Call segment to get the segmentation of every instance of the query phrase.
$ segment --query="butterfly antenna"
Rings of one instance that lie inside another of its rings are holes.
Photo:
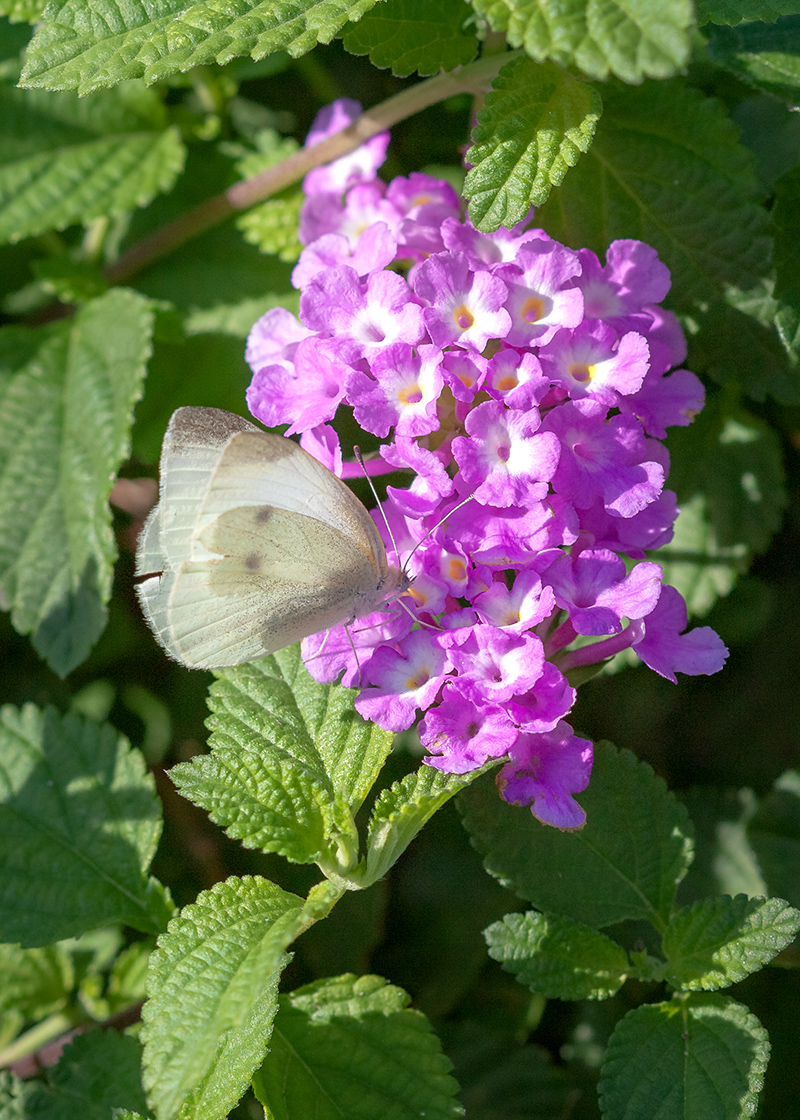
[[[399,556],[397,545],[390,525],[382,504],[381,500],[378,495],[371,478],[368,474],[360,447],[354,445],[353,452],[356,460],[361,468],[365,478],[375,500],[387,530],[387,532],[395,554]]]
[[[474,491],[440,518],[434,526],[430,528],[418,542],[411,551],[405,562],[404,567],[409,563],[414,554],[429,537],[455,512],[461,508],[474,498],[475,494]]]

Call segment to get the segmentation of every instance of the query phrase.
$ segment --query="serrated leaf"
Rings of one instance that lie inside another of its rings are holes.
[[[312,767],[263,740],[256,748],[217,747],[211,754],[171,768],[170,776],[185,797],[208,811],[212,820],[246,847],[277,853],[294,862],[331,864],[335,862],[337,837],[345,846],[357,846],[353,822],[346,808],[339,804],[322,767]]]
[[[762,799],[756,812],[748,823],[748,838],[756,854],[761,871],[770,892],[786,899],[795,905],[800,904],[800,774],[797,770],[785,772],[776,782],[772,790]]]
[[[298,238],[298,229],[300,210],[304,200],[303,191],[298,189],[290,193],[287,197],[270,199],[246,212],[238,218],[236,223],[246,241],[256,246],[262,253],[276,255],[283,261],[292,262],[297,260],[303,247]]]
[[[668,962],[664,976],[674,989],[712,991],[740,981],[772,960],[793,938],[800,927],[800,913],[781,899],[752,899],[743,894],[734,898],[723,896],[704,899],[674,916],[664,934],[663,950]]]
[[[281,48],[297,58],[319,43],[329,43],[348,20],[357,20],[375,4],[375,0],[245,0],[236,7],[221,7],[213,0],[165,0],[155,8],[125,4],[115,0],[53,0],[28,49],[22,84],[56,90],[75,89],[82,95],[129,78],[143,77],[148,84],[194,67],[215,62],[222,64],[237,56],[248,54],[256,61]]]
[[[0,330],[0,397],[4,419],[0,440],[0,599],[20,634],[32,633],[35,648],[63,676],[84,659],[104,627],[116,550],[107,503],[117,469],[129,452],[133,407],[140,394],[150,347],[152,313],[146,300],[134,292],[118,288],[85,305],[73,318],[43,329],[7,328]]]
[[[136,1039],[110,1031],[96,1030],[77,1035],[65,1048],[57,1064],[46,1072],[46,1082],[34,1080],[22,1081],[0,1073],[0,1117],[4,1120],[101,1120],[108,1120],[114,1109],[146,1110],[146,1102],[142,1088],[140,1067],[141,1047]]]
[[[42,712],[31,704],[22,709],[3,707],[0,723],[3,762],[0,810],[0,940],[32,946],[59,940],[117,920],[149,933],[163,928],[158,886],[148,882],[147,874],[161,831],[161,813],[152,778],[146,772],[141,755],[108,725],[97,726],[71,713],[61,718],[53,708]]]
[[[99,217],[114,217],[148,204],[156,194],[170,190],[182,168],[186,152],[177,127],[165,127],[163,107],[147,90],[103,93],[90,105],[73,94],[50,94],[0,85],[0,241],[13,241],[80,222],[85,223]]]
[[[693,5],[686,0],[663,0],[656,4],[643,0],[635,4],[622,0],[562,0],[558,5],[546,0],[473,0],[476,13],[486,17],[493,30],[505,32],[511,47],[523,47],[532,58],[540,62],[548,58],[562,66],[576,66],[593,78],[606,79],[610,73],[627,82],[638,83],[645,77],[664,78],[682,69],[688,60],[690,47],[690,32],[694,19]]]
[[[593,773],[588,789],[577,797],[587,814],[587,824],[581,832],[565,833],[539,823],[527,809],[510,806],[499,798],[491,781],[478,781],[460,795],[464,823],[489,872],[539,909],[599,928],[627,919],[646,919],[659,928],[666,926],[675,890],[691,859],[691,826],[685,810],[648,765],[604,742],[595,746]]]
[[[374,66],[390,69],[395,76],[406,77],[415,72],[423,76],[432,75],[442,70],[449,71],[473,61],[478,51],[478,39],[473,30],[467,27],[471,10],[464,0],[384,0],[363,17],[356,25],[346,29],[342,37],[345,50],[356,55],[368,54]]]
[[[612,1034],[603,1066],[599,1089],[602,1116],[608,1120],[654,1120],[684,1120],[691,1116],[707,1120],[744,1120],[755,1112],[769,1054],[769,1043],[766,1031],[746,1007],[717,995],[704,995],[663,1004],[641,1006],[625,1015]]]
[[[738,131],[718,103],[676,79],[622,90],[608,85],[603,92],[604,111],[591,148],[536,217],[552,236],[576,248],[587,246],[602,256],[615,238],[638,238],[655,247],[672,274],[671,304],[679,309],[719,296],[727,283],[745,288],[759,280],[769,268],[771,243],[767,233],[768,216],[760,204],[752,154],[738,142]]]
[[[566,173],[590,147],[603,104],[593,86],[577,81],[554,64],[538,65],[523,56],[506,64],[495,79],[472,132],[473,145],[467,152],[466,160],[473,165],[467,174],[464,185],[464,196],[470,199],[469,216],[475,227],[492,232],[503,225],[510,228],[524,218],[532,204],[542,204],[548,197],[551,187],[562,182]]]
[[[711,30],[707,46],[710,57],[717,63],[755,87],[771,94],[795,109],[800,105],[800,59],[797,52],[798,31],[800,31],[800,15],[796,14],[780,18],[772,24],[748,22],[738,27],[718,27]]]
[[[412,1120],[423,1115],[428,1120],[449,1120],[464,1114],[455,1097],[458,1087],[449,1073],[451,1065],[424,1015],[407,1007],[410,1000],[406,993],[376,976],[344,976],[311,984],[282,999],[268,1055],[253,1081],[255,1093],[275,1120],[314,1116],[315,1120],[372,1120],[379,1116],[391,1120]]]
[[[699,26],[707,23],[735,25],[741,22],[754,20],[769,22],[777,20],[780,16],[797,12],[797,0],[695,0],[697,19]]]
[[[534,912],[507,914],[502,921],[490,925],[484,932],[490,956],[534,992],[549,998],[572,999],[606,999],[624,984],[629,967],[626,955],[622,948],[603,934],[584,925],[561,917]]]
[[[214,745],[259,744],[262,738],[313,768],[322,766],[337,795],[345,799],[354,814],[360,807],[391,749],[393,735],[362,719],[354,710],[355,690],[317,683],[305,669],[300,652],[301,644],[297,643],[259,661],[220,672],[209,694],[209,706],[213,714],[208,721]]]
[[[150,959],[148,986],[150,998],[143,1008],[144,1074],[148,1097],[160,1120],[170,1120],[180,1114],[182,1120],[223,1120],[244,1091],[253,1072],[265,1054],[277,1005],[277,984],[288,957],[284,949],[294,931],[293,922],[302,911],[303,900],[258,877],[247,877],[216,884],[172,920]]]
[[[426,823],[444,804],[478,777],[480,771],[462,775],[448,774],[424,765],[380,793],[373,808],[368,832],[366,866],[362,885],[366,887],[384,876]]]
[[[675,488],[680,502],[701,495],[717,543],[721,549],[737,549],[742,545],[750,555],[765,551],[780,526],[787,499],[780,444],[774,432],[761,420],[741,409],[727,409],[723,397],[712,398],[691,428],[670,431],[668,446],[674,452],[669,481]],[[666,548],[664,555],[668,556],[673,545]]]
[[[40,20],[46,6],[47,0],[0,0],[0,13],[7,15],[12,22],[26,22],[35,23]]]

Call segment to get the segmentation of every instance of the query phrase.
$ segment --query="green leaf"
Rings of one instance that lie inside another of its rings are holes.
[[[37,22],[41,19],[48,0],[0,0],[0,13],[7,15],[12,22],[23,21],[33,23]]]
[[[572,999],[606,999],[622,986],[629,970],[626,954],[617,944],[603,934],[577,922],[553,915],[528,912],[507,914],[503,920],[489,926],[484,933],[489,949],[489,955],[534,992],[549,998]]]
[[[270,199],[248,211],[237,219],[236,224],[242,233],[246,241],[256,246],[262,253],[276,255],[283,261],[293,262],[297,260],[303,247],[298,238],[298,229],[300,210],[305,197],[301,189],[289,191],[286,197]]]
[[[778,778],[773,788],[763,799],[748,824],[748,837],[757,857],[759,866],[770,892],[788,900],[795,905],[800,905],[800,773],[794,770],[786,772]]]
[[[148,987],[150,998],[143,1010],[144,1071],[148,1097],[160,1120],[171,1120],[180,1113],[181,1120],[222,1120],[240,1097],[266,1050],[277,1005],[277,983],[288,959],[285,949],[304,901],[261,878],[247,877],[216,884],[172,920],[150,960]]]
[[[33,633],[33,644],[56,672],[64,675],[83,660],[104,627],[116,550],[107,502],[118,467],[129,453],[133,406],[139,396],[149,354],[152,313],[145,299],[129,290],[117,289],[85,305],[73,318],[36,331],[17,327],[0,330],[0,397],[4,419],[0,443],[0,600],[12,613],[12,623],[21,634]]]
[[[800,168],[796,167],[781,177],[776,186],[776,196],[772,217],[776,232],[775,256],[776,272],[776,297],[790,301],[795,309],[800,308],[800,213]]]
[[[0,85],[0,241],[13,241],[100,217],[114,217],[148,204],[156,194],[170,190],[183,167],[185,150],[177,127],[165,127],[165,113],[158,99],[146,90],[136,87],[102,94],[86,103],[73,94],[50,94]]]
[[[53,89],[75,89],[82,94],[131,78],[143,77],[148,84],[194,67],[215,62],[222,64],[239,55],[250,54],[255,61],[281,48],[297,58],[319,43],[329,43],[348,20],[357,20],[376,3],[372,0],[244,0],[236,7],[221,7],[212,0],[165,0],[156,7],[127,5],[113,0],[52,0],[28,50],[22,84]]]
[[[679,890],[679,902],[689,903],[713,894],[745,894],[752,897],[783,893],[764,883],[753,846],[747,834],[748,824],[756,811],[757,801],[751,790],[719,790],[707,787],[693,787],[682,796],[695,827],[695,858]]]
[[[592,78],[605,79],[610,73],[627,82],[638,83],[645,77],[664,78],[682,69],[689,58],[691,29],[694,19],[693,5],[686,0],[661,0],[656,4],[642,0],[632,3],[625,0],[564,0],[557,4],[544,0],[473,0],[476,13],[487,18],[492,30],[506,32],[511,47],[522,47],[538,63],[548,58],[562,66],[577,66]]]
[[[300,643],[296,643],[260,661],[220,672],[210,691],[209,702],[213,714],[208,723],[213,733],[212,742],[217,746],[236,745],[234,730],[254,744],[266,740],[312,767],[322,765],[336,794],[344,799],[353,813],[359,809],[390,751],[394,736],[359,717],[353,706],[357,690],[317,683],[305,669],[300,652]]]
[[[658,928],[664,928],[671,909],[675,887],[686,871],[691,855],[691,830],[686,811],[647,764],[638,762],[631,753],[600,742],[595,748],[593,773],[588,789],[577,797],[587,813],[587,824],[581,832],[565,833],[538,823],[527,809],[508,805],[499,798],[493,782],[484,780],[476,782],[458,798],[464,810],[464,823],[489,872],[537,908],[598,928],[627,919],[647,919]]]
[[[674,539],[649,557],[662,565],[665,582],[675,587],[685,599],[690,617],[704,617],[719,599],[728,595],[736,583],[738,576],[746,571],[751,559],[744,543],[723,547],[718,540],[705,496],[699,495],[680,500],[680,512],[674,527]]]
[[[708,23],[734,25],[744,21],[757,20],[767,22],[775,21],[783,15],[791,15],[797,13],[797,0],[695,0],[697,19],[699,26]]]
[[[65,1048],[57,1064],[46,1072],[46,1081],[21,1081],[6,1074],[0,1074],[0,1119],[5,1120],[89,1120],[108,1120],[114,1109],[128,1109],[145,1113],[146,1103],[142,1088],[140,1067],[141,1047],[135,1038],[110,1031],[95,1030],[76,1036]]]
[[[769,1054],[768,1036],[756,1017],[743,1006],[718,995],[704,995],[662,1004],[641,1006],[628,1013],[617,1026],[609,1043],[599,1086],[601,1110],[605,1120],[654,1120],[684,1120],[691,1116],[707,1120],[741,1120],[754,1115]]]
[[[737,28],[727,27],[712,28],[707,47],[710,57],[717,63],[757,88],[773,95],[796,110],[800,105],[800,59],[797,52],[797,38],[800,27],[800,16],[796,14],[780,18],[776,23],[746,23]]]
[[[16,944],[0,944],[0,974],[4,978],[0,994],[0,1011],[17,1010],[25,1020],[42,1019],[65,1006],[75,982],[70,955],[61,944],[25,949]]]
[[[675,989],[712,991],[737,982],[760,969],[790,943],[800,927],[800,912],[781,899],[752,899],[744,895],[707,898],[676,914],[664,934],[663,949],[667,962],[665,978]]]
[[[342,37],[345,50],[356,55],[368,54],[374,66],[391,69],[394,75],[404,77],[416,72],[422,76],[433,75],[441,70],[449,71],[472,61],[478,54],[478,39],[473,30],[468,27],[470,8],[463,0],[384,0],[353,26],[347,28]]]
[[[472,783],[482,771],[461,775],[444,773],[432,767],[423,765],[381,792],[373,808],[369,826],[366,865],[362,886],[366,887],[383,878],[430,818],[457,793]]]
[[[715,539],[720,548],[738,550],[742,545],[748,555],[764,552],[779,529],[787,500],[782,461],[782,450],[776,434],[761,420],[743,410],[726,407],[726,400],[720,395],[711,400],[691,427],[671,430],[667,445],[674,454],[669,479],[676,491],[680,502],[702,496]],[[667,557],[674,544],[664,550]]]
[[[532,1102],[535,1102],[535,1120],[562,1120],[570,1115],[574,1092],[567,1079],[563,1065],[555,1065],[544,1047],[532,1045],[519,1046],[513,1029],[502,1030],[484,1021],[471,1020],[449,1025],[447,1051],[454,1064],[454,1073],[461,1086],[460,1098],[465,1106],[469,1120],[532,1120]]]
[[[466,160],[473,165],[466,177],[463,194],[470,199],[469,218],[482,231],[493,231],[504,225],[509,228],[523,219],[532,205],[545,202],[552,186],[560,184],[567,172],[590,147],[602,106],[599,96],[592,86],[578,81],[553,64],[537,65],[523,56],[506,64],[495,79],[472,133],[473,146],[467,151]]]
[[[760,204],[752,154],[738,142],[738,131],[718,103],[676,79],[623,89],[610,85],[603,90],[604,111],[591,149],[536,216],[552,236],[576,248],[589,247],[601,256],[610,242],[618,238],[638,238],[655,247],[672,274],[671,304],[679,308],[720,296],[726,284],[736,284],[744,288],[757,282],[769,267],[771,241],[767,235],[767,215]]]
[[[282,997],[268,1057],[254,1079],[254,1091],[275,1120],[294,1120],[312,1116],[317,1120],[373,1120],[378,1116],[399,1120],[412,1120],[423,1115],[427,1120],[447,1120],[464,1114],[455,1097],[458,1087],[449,1073],[451,1065],[424,1015],[407,1007],[410,1000],[406,993],[376,976],[343,976],[302,987],[290,996]]]
[[[71,713],[61,718],[53,708],[43,712],[31,705],[19,710],[5,706],[0,723],[3,762],[0,813],[0,864],[3,868],[0,893],[0,940],[40,946],[117,920],[149,933],[163,928],[163,902],[159,885],[147,880],[147,872],[161,832],[161,812],[152,777],[147,774],[140,754],[108,725],[99,727]]]

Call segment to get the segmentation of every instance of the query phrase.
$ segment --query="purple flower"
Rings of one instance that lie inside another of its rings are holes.
[[[465,773],[481,767],[489,758],[500,758],[507,754],[519,734],[505,707],[471,703],[446,684],[442,701],[434,708],[429,710],[419,726],[421,742],[434,757],[426,760],[431,766],[449,773]]]
[[[529,633],[513,634],[492,626],[476,625],[465,631],[454,631],[450,653],[451,661],[459,673],[452,686],[464,696],[476,703],[500,704],[531,689],[542,675],[544,662],[544,652],[540,639]]]
[[[302,185],[307,197],[317,194],[341,195],[347,188],[359,182],[371,181],[384,161],[390,138],[389,132],[383,132],[371,138],[354,151],[326,165],[314,169],[307,174]],[[306,138],[305,146],[309,147],[347,127],[361,114],[362,108],[359,102],[343,98],[335,101],[319,111]]]
[[[639,334],[630,331],[619,338],[616,331],[604,324],[586,320],[574,330],[560,329],[548,344],[539,350],[542,371],[552,384],[563,388],[572,399],[590,398],[610,407],[618,404],[621,396],[628,396],[641,388],[649,366],[649,350],[646,340]]]
[[[394,343],[376,354],[371,363],[371,376],[359,371],[351,374],[348,383],[348,397],[353,406],[355,419],[366,430],[384,438],[394,425],[398,435],[418,436],[434,431],[439,425],[436,406],[442,388],[441,351],[432,346],[422,345],[415,350],[405,343]]]
[[[511,326],[505,337],[508,344],[514,346],[546,343],[560,327],[577,327],[583,319],[583,294],[573,281],[581,273],[581,265],[577,254],[555,242],[538,240],[527,243],[519,249],[515,262],[498,268],[495,273],[507,284],[509,293],[506,306],[511,317]]]
[[[727,658],[728,651],[717,634],[709,627],[698,627],[686,633],[687,613],[685,601],[675,588],[665,584],[656,607],[646,618],[643,625],[644,635],[633,647],[640,659],[660,675],[676,684],[676,671],[691,675],[710,675],[719,671]]]
[[[588,786],[593,757],[593,747],[590,741],[576,737],[568,723],[560,722],[554,731],[542,735],[520,734],[510,751],[510,759],[497,778],[498,786],[503,797],[512,804],[523,805],[531,804],[532,814],[542,822],[565,830],[582,828],[586,818],[585,812],[572,796]]]
[[[427,709],[433,703],[445,680],[450,668],[445,651],[433,641],[429,631],[418,630],[410,633],[400,642],[398,649],[383,647],[377,650],[365,670],[366,684],[356,701],[356,708],[363,717],[375,721],[388,730],[397,731],[408,729],[415,720],[417,709]]]
[[[490,401],[475,407],[467,418],[466,428],[470,438],[458,437],[453,442],[453,452],[460,468],[460,476],[466,489],[473,489],[478,502],[499,507],[515,505],[529,506],[543,499],[547,493],[546,483],[552,478],[558,463],[560,451],[559,440],[551,433],[538,433],[540,424],[538,410],[532,407],[529,411],[509,410],[500,402]]]
[[[608,635],[621,632],[623,617],[638,619],[650,613],[657,603],[661,589],[662,570],[659,565],[649,562],[640,563],[628,574],[624,563],[616,554],[606,549],[587,549],[570,557],[562,554],[546,570],[544,578],[552,589],[559,607],[569,612],[571,622],[576,633],[591,636]]]
[[[502,308],[507,296],[507,290],[502,281],[486,272],[472,272],[468,267],[466,258],[458,254],[449,255],[442,253],[433,256],[423,263],[414,277],[414,291],[425,303],[425,324],[434,343],[441,347],[457,344],[481,352],[490,338],[503,338],[507,332],[510,324],[509,314]]]
[[[553,480],[554,490],[580,509],[587,508],[600,496],[606,510],[615,516],[632,517],[658,497],[663,487],[664,469],[659,463],[646,460],[647,448],[641,426],[634,418],[618,415],[606,420],[607,408],[598,402],[586,399],[565,403],[549,413],[541,427],[556,434],[561,444],[561,454]]]
[[[361,284],[355,271],[345,265],[317,274],[300,297],[301,320],[314,330],[335,335],[337,342],[353,343],[357,356],[373,355],[381,348],[395,342],[418,343],[424,335],[422,308],[414,302],[404,280],[395,273],[382,271],[370,275],[365,285]]]

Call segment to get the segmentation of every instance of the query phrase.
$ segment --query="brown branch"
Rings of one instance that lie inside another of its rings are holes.
[[[122,283],[161,257],[237,212],[264,200],[303,178],[310,170],[350,153],[369,139],[401,120],[459,92],[483,93],[502,66],[522,51],[491,54],[452,72],[442,73],[407,89],[364,113],[346,128],[310,147],[300,149],[286,159],[255,176],[235,184],[224,192],[206,200],[172,222],[162,227],[131,247],[105,269],[104,275],[110,283]]]

